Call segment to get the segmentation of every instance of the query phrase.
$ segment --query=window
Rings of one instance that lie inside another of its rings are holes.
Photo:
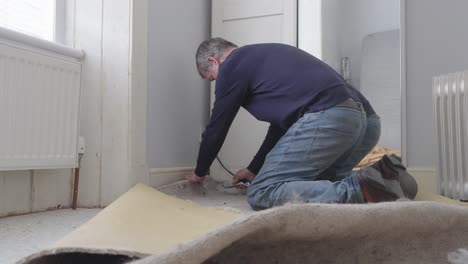
[[[52,41],[56,40],[55,39],[56,0],[0,0],[0,26],[13,30]]]

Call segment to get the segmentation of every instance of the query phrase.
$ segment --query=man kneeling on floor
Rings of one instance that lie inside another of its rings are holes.
[[[251,182],[247,192],[248,202],[253,209],[258,210],[269,208],[297,200],[312,203],[358,203],[391,201],[403,198],[413,199],[417,191],[416,183],[396,156],[385,156],[375,164],[356,171],[351,170],[376,144],[380,136],[380,120],[367,99],[354,88],[345,82],[341,76],[324,62],[297,48],[281,44],[257,44],[240,47],[221,38],[212,38],[201,43],[196,54],[196,62],[199,74],[210,81],[216,80],[215,101],[211,119],[203,135],[195,171],[186,177],[190,182],[201,183],[220,149],[239,108],[243,107],[257,119],[271,123],[264,141],[248,167],[237,172],[233,180],[234,185],[244,179]],[[249,128],[245,127],[245,136],[249,135]]]

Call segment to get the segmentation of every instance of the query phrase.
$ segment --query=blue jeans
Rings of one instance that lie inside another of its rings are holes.
[[[346,160],[337,162],[332,166],[328,168],[325,173],[329,174],[331,181],[338,181],[343,179],[350,174],[353,168],[375,147],[379,140],[381,133],[381,125],[380,118],[377,114],[373,114],[367,117],[367,124],[366,131],[362,140],[357,146],[351,150]]]
[[[377,115],[370,123],[370,130],[366,131],[368,118],[360,105],[356,107],[345,107],[337,106],[323,111],[306,114],[290,127],[286,134],[282,137],[266,157],[264,165],[252,182],[248,190],[248,202],[253,209],[259,210],[281,205],[289,202],[324,203],[363,203],[364,201],[356,173],[351,170],[376,143],[380,134],[380,122]]]

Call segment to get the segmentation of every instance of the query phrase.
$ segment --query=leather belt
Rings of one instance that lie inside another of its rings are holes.
[[[362,108],[362,104],[359,102],[358,102],[351,98],[349,98],[344,101],[334,106],[337,107],[345,107],[361,109]]]

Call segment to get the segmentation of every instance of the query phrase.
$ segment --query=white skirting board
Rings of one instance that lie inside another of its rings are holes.
[[[149,185],[153,187],[158,187],[184,179],[184,176],[192,172],[196,168],[192,167],[178,167],[174,168],[154,168],[150,170],[150,174]],[[417,181],[419,186],[419,190],[430,193],[438,193],[437,184],[438,181],[435,168],[428,168],[416,167],[414,168],[408,168],[408,172],[415,177]]]
[[[438,190],[437,186],[438,182],[437,176],[435,168],[431,168],[415,167],[413,168],[409,168],[407,169],[410,174],[414,176],[418,184],[418,190],[424,192],[429,193],[433,193],[438,194]]]
[[[154,168],[150,170],[149,185],[152,187],[158,187],[172,183],[181,180],[183,180],[185,175],[189,174],[194,171],[195,167],[174,167],[172,168]]]

